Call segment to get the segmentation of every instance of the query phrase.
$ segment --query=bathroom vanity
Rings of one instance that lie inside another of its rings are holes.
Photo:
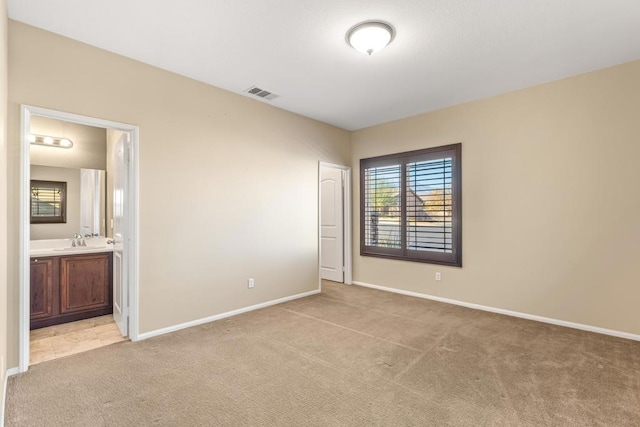
[[[35,329],[80,320],[112,313],[112,249],[105,246],[83,248],[60,248],[48,250],[31,250],[30,269],[30,329]]]

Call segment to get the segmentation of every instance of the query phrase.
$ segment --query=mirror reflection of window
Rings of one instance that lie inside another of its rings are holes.
[[[66,182],[45,181],[31,180],[31,223],[66,223]]]

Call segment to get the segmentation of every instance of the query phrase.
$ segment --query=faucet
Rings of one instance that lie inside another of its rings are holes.
[[[86,242],[83,238],[81,234],[77,233],[74,233],[74,237],[72,240],[72,247],[81,247],[86,246]]]

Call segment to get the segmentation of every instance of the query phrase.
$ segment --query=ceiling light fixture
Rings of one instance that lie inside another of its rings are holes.
[[[386,23],[379,21],[365,21],[354,26],[347,32],[346,37],[347,43],[359,52],[371,55],[381,50],[389,44],[395,38],[395,32],[392,26]]]
[[[74,147],[72,141],[67,138],[53,137],[49,136],[29,134],[28,138],[29,142],[33,145],[40,145],[49,147],[68,148]]]

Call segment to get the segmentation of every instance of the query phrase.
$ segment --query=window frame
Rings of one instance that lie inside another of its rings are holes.
[[[67,198],[67,183],[65,182],[40,180],[30,180],[30,191],[29,195],[30,199],[30,224],[59,224],[67,222],[66,212]],[[42,187],[55,188],[60,190],[60,215],[50,216],[33,216],[33,187]]]
[[[462,182],[461,165],[462,143],[448,145],[381,156],[361,159],[360,164],[360,256],[366,256],[462,267]],[[452,157],[452,187],[451,191],[452,203],[452,252],[423,251],[407,249],[407,164],[412,163],[440,159],[447,157]],[[375,246],[366,246],[365,223],[366,195],[365,181],[366,169],[395,165],[400,164],[400,248],[390,248]]]

